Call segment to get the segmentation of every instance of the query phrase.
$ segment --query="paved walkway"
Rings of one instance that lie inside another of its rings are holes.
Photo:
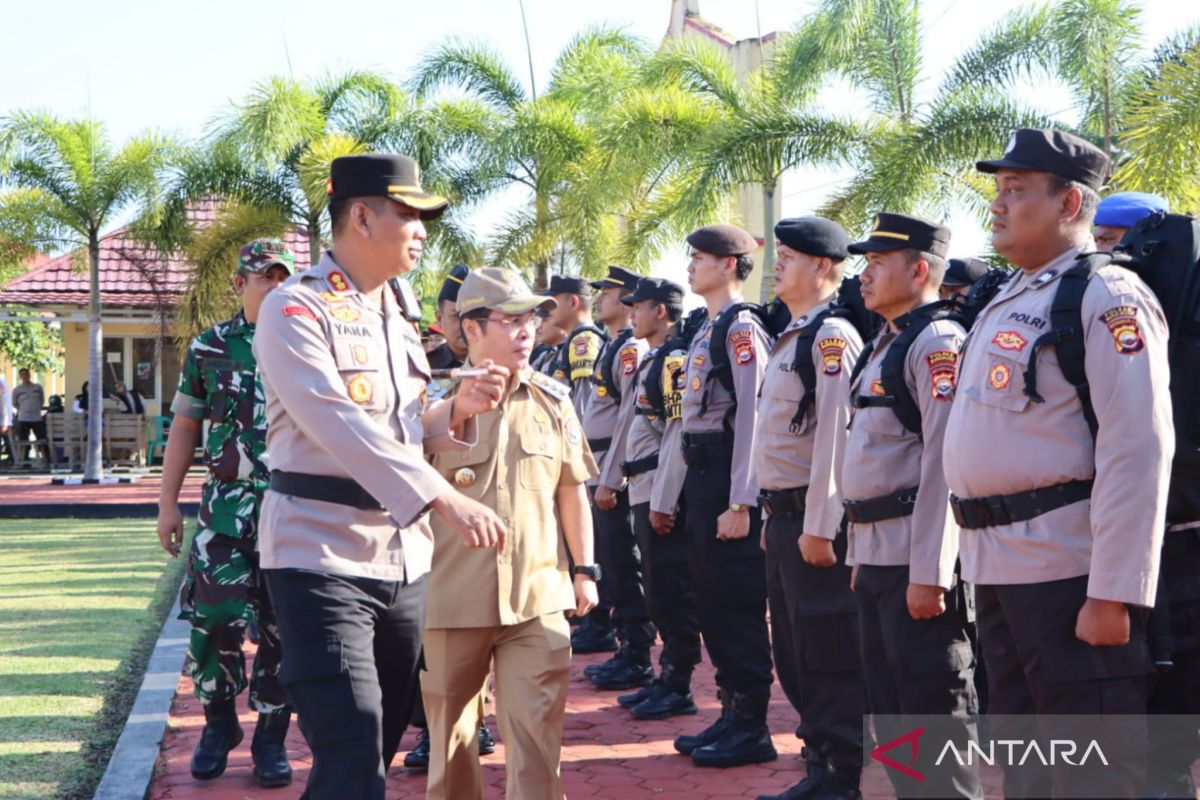
[[[562,758],[563,780],[568,797],[608,800],[701,800],[707,798],[754,797],[760,793],[781,791],[803,778],[803,767],[798,758],[802,744],[792,733],[799,720],[776,685],[770,711],[770,725],[780,757],[774,763],[723,770],[701,769],[673,750],[672,741],[680,733],[694,733],[711,723],[719,714],[711,667],[705,662],[697,671],[694,682],[700,714],[653,722],[636,722],[615,703],[616,692],[597,692],[583,676],[582,668],[607,656],[577,656],[573,663]],[[249,710],[241,713],[246,739],[230,756],[229,769],[220,779],[204,784],[192,780],[187,765],[204,723],[200,703],[193,698],[190,679],[181,678],[158,764],[158,773],[147,796],[151,800],[242,800],[256,796],[282,800],[299,797],[312,759],[294,723],[288,739],[296,780],[286,789],[262,790],[254,782],[248,746],[256,717]],[[388,798],[419,798],[425,796],[425,775],[405,773],[398,765],[389,773]],[[496,753],[483,759],[489,800],[505,797],[502,742]],[[868,769],[864,794],[871,798],[892,796],[880,767]],[[999,792],[995,777],[989,780],[989,795]],[[402,743],[402,751],[412,746],[411,732]],[[493,716],[488,717],[491,730],[498,735]]]
[[[156,472],[142,475],[133,483],[78,485],[52,485],[50,475],[20,476],[10,474],[0,477],[0,516],[69,516],[155,515],[162,477]],[[181,492],[180,499],[186,515],[199,502],[204,473],[198,469],[189,473]]]

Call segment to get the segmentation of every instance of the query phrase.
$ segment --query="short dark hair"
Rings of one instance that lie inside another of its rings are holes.
[[[330,219],[331,232],[336,233],[344,227],[351,207],[356,203],[362,203],[368,205],[374,210],[379,211],[379,202],[384,198],[376,197],[358,197],[356,198],[343,198],[330,200],[327,208]]]
[[[925,260],[929,266],[930,284],[940,287],[947,268],[947,262],[944,257],[924,251],[912,249],[906,249],[905,252],[908,256],[908,263],[911,265],[921,260]]]
[[[752,256],[748,254],[741,254],[736,257],[735,271],[738,281],[744,281],[747,279],[754,267],[754,261]]]
[[[1074,180],[1050,173],[1049,178],[1052,194],[1058,194],[1073,188],[1079,190],[1082,198],[1079,213],[1079,221],[1090,226],[1094,219],[1100,200],[1099,194],[1089,186]]]
[[[667,310],[668,319],[671,324],[677,323],[682,317],[683,309],[681,304],[672,304],[664,303],[664,305]]]

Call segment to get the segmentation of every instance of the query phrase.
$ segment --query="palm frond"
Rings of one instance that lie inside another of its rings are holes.
[[[413,92],[423,98],[442,86],[458,86],[497,108],[514,109],[526,100],[526,93],[511,70],[496,52],[481,45],[466,43],[452,39],[436,48],[419,63],[411,85]]]

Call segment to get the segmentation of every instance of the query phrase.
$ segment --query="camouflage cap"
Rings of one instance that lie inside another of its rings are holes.
[[[520,275],[513,270],[501,268],[484,268],[472,271],[465,277],[458,293],[456,308],[459,315],[483,308],[499,311],[508,314],[521,314],[543,307],[552,307],[557,302],[552,298],[535,295]]]
[[[254,273],[264,273],[271,267],[276,265],[284,267],[290,275],[294,272],[295,259],[292,252],[285,243],[278,239],[257,239],[243,246],[239,251],[238,268],[239,272]]]

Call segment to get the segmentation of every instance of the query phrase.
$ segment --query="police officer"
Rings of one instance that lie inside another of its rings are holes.
[[[963,578],[976,583],[980,639],[988,670],[990,711],[995,715],[1145,714],[1150,661],[1144,634],[1145,609],[1154,602],[1173,442],[1165,327],[1160,305],[1142,281],[1125,269],[1104,265],[1083,285],[1076,332],[1060,339],[1047,333],[1070,328],[1070,320],[1049,321],[1056,294],[1080,276],[1071,271],[1076,255],[1092,248],[1090,224],[1110,162],[1102,151],[1078,137],[1055,130],[1020,129],[1001,159],[977,163],[980,170],[995,175],[996,197],[991,205],[993,248],[1020,269],[977,319],[960,368],[960,389],[947,426],[944,464],[955,513],[962,525]],[[1111,768],[1073,771],[1069,790],[1075,796],[1138,796],[1145,756],[1144,717],[1128,716],[1105,744]],[[1062,795],[1069,787],[1061,763],[1046,772],[1005,770],[1005,794],[1028,796]],[[1068,356],[1054,346],[1069,338],[1086,350],[1079,358],[1090,393],[1088,408],[1063,373]],[[992,717],[995,738],[1028,733],[1010,730],[1004,717]],[[1126,750],[1118,754],[1106,746],[1120,742]]]
[[[607,662],[585,668],[585,674],[599,690],[621,690],[643,686],[654,678],[649,653],[655,638],[643,592],[641,558],[634,535],[625,478],[619,469],[625,453],[625,439],[635,408],[634,374],[645,344],[634,336],[629,324],[630,308],[621,301],[636,288],[640,276],[620,267],[610,265],[606,277],[590,284],[595,291],[594,312],[596,321],[605,326],[608,336],[596,361],[595,390],[582,425],[597,459],[599,474],[593,485],[593,512],[598,559],[606,575],[601,585],[613,607],[613,620],[620,646],[616,655]]]
[[[753,465],[765,518],[763,534],[774,661],[781,686],[802,720],[796,735],[804,740],[807,780],[783,793],[759,800],[789,800],[800,797],[857,798],[862,762],[862,717],[865,712],[856,602],[850,587],[840,485],[850,410],[849,378],[863,345],[855,326],[831,308],[842,280],[842,264],[848,256],[849,237],[837,223],[815,217],[782,220],[775,228],[779,254],[775,267],[777,297],[788,305],[793,320],[772,349],[758,402]]]
[[[691,248],[688,275],[690,288],[704,298],[709,318],[693,338],[687,355],[686,386],[682,402],[682,450],[669,452],[665,470],[686,471],[684,486],[685,523],[691,547],[690,555],[704,641],[714,665],[722,706],[722,717],[697,735],[676,737],[674,746],[700,766],[723,767],[774,760],[777,756],[765,722],[772,680],[769,637],[767,632],[765,571],[759,536],[761,520],[757,503],[758,485],[751,468],[756,399],[770,347],[770,337],[755,314],[745,309],[723,318],[740,301],[742,285],[753,267],[754,236],[733,225],[712,225],[694,231],[686,239]],[[718,322],[727,331],[723,341],[713,333]],[[724,367],[714,371],[714,360]]]
[[[1094,216],[1092,233],[1098,252],[1112,252],[1130,228],[1143,218],[1157,212],[1165,213],[1169,212],[1169,202],[1164,198],[1154,194],[1135,192],[1118,192],[1101,199]]]
[[[941,466],[941,442],[954,395],[957,355],[965,334],[958,322],[945,316],[937,297],[950,236],[949,229],[909,215],[878,214],[868,239],[849,246],[850,253],[867,255],[867,265],[860,277],[865,305],[888,322],[863,351],[850,385],[855,409],[850,422],[842,481],[849,528],[849,557],[856,570],[852,582],[859,608],[864,679],[879,741],[889,741],[909,729],[905,715],[945,715],[949,733],[964,749],[975,730],[966,718],[977,711],[965,592],[956,577],[958,529],[948,512],[948,494]],[[896,770],[887,770],[899,798],[933,790],[941,796],[982,796],[973,766],[933,770],[924,786]]]
[[[459,290],[470,269],[464,264],[457,264],[452,268],[443,281],[437,300],[436,320],[446,340],[427,356],[431,369],[449,369],[461,365],[467,354],[467,346],[462,334],[455,308],[455,304]]]
[[[559,354],[558,348],[566,338],[566,333],[549,321],[550,310],[544,308],[534,311],[538,322],[534,348],[530,358],[530,367],[536,371],[553,376]]]
[[[174,556],[179,554],[184,524],[177,501],[206,419],[211,424],[204,445],[207,473],[180,602],[180,618],[192,622],[187,660],[196,695],[204,706],[206,724],[190,762],[193,777],[203,780],[219,777],[226,768],[228,752],[243,739],[234,699],[247,687],[243,643],[249,622],[258,624],[258,646],[251,674],[249,704],[259,715],[251,748],[257,781],[264,787],[284,786],[292,780],[284,742],[292,713],[279,680],[281,645],[269,598],[258,567],[258,517],[268,479],[265,400],[252,346],[262,301],[294,271],[294,255],[280,240],[256,240],[240,248],[234,286],[243,306],[232,318],[201,333],[189,345],[172,407],[174,415],[164,456],[157,529],[161,545]]]
[[[939,297],[943,300],[964,300],[972,285],[980,278],[987,274],[989,267],[988,263],[977,258],[956,259],[952,258],[947,261],[947,266],[939,292]]]
[[[580,277],[571,275],[552,275],[547,289],[540,293],[554,298],[555,302],[547,321],[567,334],[559,349],[559,354],[553,376],[569,386],[572,401],[579,419],[587,421],[591,402],[595,395],[595,367],[607,334],[594,323],[592,313],[593,299],[589,283]],[[578,653],[612,652],[618,649],[612,617],[613,608],[608,586],[600,582],[601,601],[597,607],[585,617],[572,634],[572,648]],[[588,444],[594,454],[608,448],[608,443],[602,439],[589,439]]]
[[[624,296],[621,302],[631,307],[631,326],[634,338],[646,344],[626,396],[634,405],[618,467],[625,478],[643,570],[642,576],[649,613],[663,641],[658,678],[638,691],[617,697],[620,705],[629,709],[636,720],[660,719],[697,712],[691,692],[691,676],[700,659],[700,639],[697,603],[688,566],[688,539],[679,507],[683,473],[670,474],[658,468],[660,452],[679,449],[681,440],[683,370],[688,342],[681,331],[683,287],[662,278],[642,278],[633,293]],[[658,509],[659,521],[657,528],[651,521],[652,509]]]
[[[475,435],[474,417],[496,407],[508,378],[508,370],[483,362],[486,375],[465,379],[452,400],[423,402],[430,369],[412,322],[420,313],[410,287],[394,278],[415,268],[426,234],[422,221],[440,216],[448,201],[421,190],[417,163],[405,156],[365,155],[334,159],[328,188],[333,247],[315,267],[290,279],[263,304],[254,345],[266,394],[271,476],[260,521],[260,555],[285,648],[280,677],[300,717],[314,759],[305,794],[311,798],[383,798],[385,773],[409,718],[415,694],[426,586],[433,541],[425,511],[430,510],[474,547],[490,548],[502,543],[506,527],[494,512],[457,492],[424,458],[422,443],[429,452],[467,447]]]
[[[478,443],[468,451],[435,455],[432,465],[464,494],[497,510],[510,532],[499,552],[468,547],[451,527],[434,521],[435,547],[429,593],[423,685],[429,717],[432,752],[428,797],[468,800],[483,797],[482,774],[475,745],[479,700],[494,658],[498,718],[506,749],[508,797],[565,798],[559,775],[559,757],[570,667],[569,627],[563,613],[586,614],[597,602],[591,523],[584,482],[596,471],[566,389],[562,384],[527,367],[533,344],[534,308],[553,301],[533,294],[515,271],[487,267],[472,273],[464,282],[457,303],[473,364],[494,360],[513,375],[500,407],[479,417]],[[568,571],[568,548],[575,566]]]

